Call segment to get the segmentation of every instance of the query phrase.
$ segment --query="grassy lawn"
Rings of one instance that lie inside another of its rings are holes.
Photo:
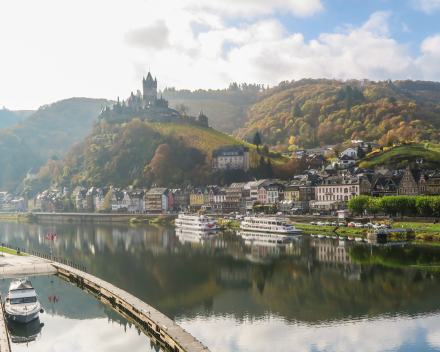
[[[395,223],[393,224],[393,228],[403,228],[401,227],[408,228],[412,228],[415,232],[432,231],[436,231],[440,232],[440,224],[425,223],[407,222],[398,222],[400,223]]]
[[[416,143],[409,145],[403,145],[399,147],[394,147],[388,150],[378,154],[373,155],[369,157],[364,158],[363,161],[369,161],[372,165],[381,164],[387,164],[394,159],[409,159],[413,160],[417,158],[421,158],[426,159],[430,161],[436,161],[440,160],[440,150],[439,146],[427,143],[424,144],[420,143]]]
[[[333,232],[334,228],[336,227],[328,226],[307,225],[301,224],[295,224],[295,228],[301,229],[305,232],[310,233],[314,233]],[[338,235],[343,236],[355,236],[353,237],[360,236],[365,235],[365,237],[368,230],[368,229],[353,228],[345,227],[340,227],[336,232]]]
[[[0,255],[2,255],[4,253],[15,255],[17,255],[17,254],[18,253],[14,250],[4,247],[1,247],[0,245]],[[21,253],[19,254],[18,255],[21,256],[27,256],[28,254]]]
[[[201,150],[207,155],[211,153],[213,149],[217,149],[219,146],[232,145],[243,145],[249,148],[250,152],[256,150],[256,146],[214,129],[199,126],[183,124],[155,123],[151,123],[153,129],[162,134],[169,134],[177,136],[182,136],[185,144],[191,147]],[[286,163],[290,161],[290,158],[283,156],[279,156],[274,153],[270,153],[267,157],[278,163]]]

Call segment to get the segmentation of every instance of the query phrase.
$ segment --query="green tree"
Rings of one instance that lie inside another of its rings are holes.
[[[433,213],[439,213],[440,211],[440,196],[434,196],[436,197],[431,197],[430,204],[431,208]]]
[[[264,145],[262,148],[262,150],[261,150],[264,155],[269,153],[269,149],[268,145]]]
[[[387,99],[388,103],[395,105],[396,105],[397,100],[396,99],[395,97],[390,97]]]
[[[416,199],[416,207],[419,213],[419,214],[424,215],[427,219],[427,215],[430,214],[431,210],[431,204],[430,206],[431,198],[432,197],[422,196],[417,196]]]
[[[302,115],[302,111],[298,104],[299,103],[296,103],[293,109],[293,114],[292,112],[293,117],[301,117]]]
[[[396,204],[393,198],[397,198],[394,196],[385,196],[387,197],[382,197],[378,202],[378,206],[380,210],[386,214],[389,214],[391,217],[391,214],[395,213],[398,211],[396,205]]]
[[[394,202],[396,211],[400,213],[402,219],[406,210],[409,210],[408,207],[410,201],[411,200],[407,199],[412,197],[400,195],[402,196],[399,196],[391,197],[392,199],[393,197],[392,202]]]
[[[366,155],[364,150],[363,149],[360,145],[358,145],[357,150],[357,154],[358,158],[362,159],[362,158],[366,157],[364,156]]]
[[[360,214],[362,218],[365,209],[367,204],[371,198],[370,196],[362,195],[356,197],[351,199],[347,204],[349,210],[354,213]]]
[[[269,159],[267,165],[267,178],[271,179],[273,176],[273,169],[271,161],[271,159]]]
[[[257,149],[261,144],[262,143],[261,138],[259,132],[256,132],[253,139],[253,144],[257,146]]]
[[[366,149],[366,154],[368,154],[372,152],[372,147],[370,143],[368,143],[367,150]]]
[[[413,196],[408,196],[406,201],[407,205],[406,204],[406,209],[409,213],[413,215],[414,219],[418,212],[417,203],[417,197]]]
[[[365,203],[365,208],[371,215],[372,213],[375,219],[376,214],[380,212],[380,209],[378,205],[379,198],[371,198],[370,196],[370,198],[366,204]]]

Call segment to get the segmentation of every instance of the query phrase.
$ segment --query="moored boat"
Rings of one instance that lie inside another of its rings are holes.
[[[293,234],[297,234],[302,232],[302,230],[297,228],[287,219],[270,218],[266,218],[246,217],[242,222],[240,226],[241,230],[252,231],[270,233]]]
[[[193,230],[210,231],[219,229],[218,222],[204,215],[197,215],[189,213],[180,213],[175,221],[176,226],[180,228],[184,228]]]
[[[318,236],[316,237],[323,239],[321,238],[325,238],[327,236],[323,234],[318,234]]]
[[[28,278],[17,278],[12,281],[9,288],[9,292],[4,305],[5,313],[8,320],[20,323],[28,323],[39,317],[40,309],[41,311],[41,305],[38,299],[36,292]]]

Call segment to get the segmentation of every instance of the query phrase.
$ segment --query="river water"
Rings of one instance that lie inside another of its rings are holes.
[[[235,233],[225,232],[203,242],[194,236],[177,234],[172,227],[79,224],[57,224],[58,239],[55,243],[54,255],[87,267],[87,271],[133,294],[170,317],[197,338],[213,352],[288,351],[421,351],[440,350],[440,247],[406,244],[379,246],[328,239],[317,239],[306,235],[287,246],[278,247],[261,244],[246,244]],[[47,276],[30,277],[38,293],[45,312],[27,332],[20,327],[13,329],[13,351],[158,351],[157,347],[134,326],[95,298],[57,277]],[[28,250],[49,253],[44,223],[33,224],[0,222],[1,242]],[[4,280],[0,285],[2,296],[7,293],[10,280]],[[28,343],[22,337],[34,335]]]

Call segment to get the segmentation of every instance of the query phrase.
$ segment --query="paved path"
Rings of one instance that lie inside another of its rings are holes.
[[[10,342],[6,324],[4,317],[3,303],[1,301],[1,294],[0,296],[0,300],[1,304],[0,311],[0,352],[9,352],[11,351],[10,346]]]
[[[56,274],[57,270],[50,263],[50,262],[44,259],[32,256],[26,256],[7,254],[9,253],[3,253],[3,256],[0,255],[0,279],[9,278],[15,278],[23,276],[30,276],[50,274]]]

